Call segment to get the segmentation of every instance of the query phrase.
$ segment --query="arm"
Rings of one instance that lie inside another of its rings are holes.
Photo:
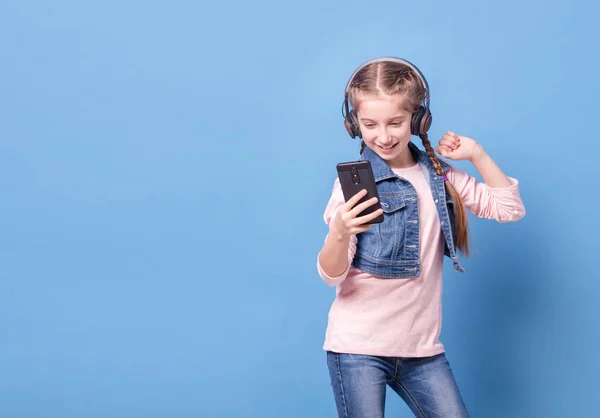
[[[339,180],[336,179],[331,197],[324,214],[324,220],[329,226],[329,230],[323,246],[317,257],[317,268],[322,279],[331,286],[341,283],[346,277],[356,250],[357,234],[370,228],[371,224],[361,225],[367,221],[373,219],[381,214],[381,210],[376,211],[369,215],[356,217],[362,210],[376,202],[375,198],[360,204],[355,205],[364,195],[366,191],[359,192],[345,203]]]
[[[349,237],[347,244],[338,240],[329,233],[318,256],[317,267],[319,274],[323,281],[330,286],[334,286],[344,281],[347,276],[356,251],[356,243],[357,239],[355,235]],[[331,239],[331,243],[327,241]],[[336,263],[338,265],[331,266]]]
[[[456,160],[469,160],[483,177],[484,183],[477,182],[474,178],[462,171],[455,168],[448,173],[448,178],[458,192],[467,208],[475,215],[482,218],[494,219],[500,222],[517,221],[525,216],[525,209],[519,193],[517,180],[506,176],[494,161],[485,151],[483,147],[470,138],[448,132],[442,138],[436,150],[444,157]]]
[[[511,186],[512,184],[511,180],[506,176],[500,168],[486,152],[480,144],[476,144],[470,160],[482,177],[484,181],[489,187],[496,188],[506,188]]]
[[[331,230],[327,235],[325,242],[318,256],[318,263],[320,268],[324,274],[331,278],[340,276],[347,273],[350,262],[349,258],[350,236],[349,237]]]

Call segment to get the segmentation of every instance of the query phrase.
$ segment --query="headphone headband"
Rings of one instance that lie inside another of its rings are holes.
[[[366,66],[375,63],[388,61],[402,64],[406,65],[412,69],[417,74],[426,90],[424,99],[426,108],[429,109],[430,100],[429,87],[426,79],[419,69],[413,64],[405,59],[390,56],[386,56],[373,59],[366,62],[359,66],[353,73],[349,79],[346,85],[345,92],[345,96],[347,97],[351,83],[359,71]]]
[[[342,114],[344,117],[344,124],[348,132],[351,137],[362,137],[359,126],[355,110],[350,111],[349,102],[349,92],[350,86],[357,73],[366,66],[373,63],[384,62],[393,62],[402,64],[407,66],[415,72],[421,81],[425,91],[424,97],[421,105],[413,113],[411,121],[411,135],[425,135],[431,126],[432,118],[429,106],[430,104],[430,94],[428,84],[424,76],[418,68],[410,62],[404,59],[395,57],[386,56],[384,57],[376,58],[368,61],[359,66],[352,74],[346,85],[344,97],[344,101],[342,107]]]

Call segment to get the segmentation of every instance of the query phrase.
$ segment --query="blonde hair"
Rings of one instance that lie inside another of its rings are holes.
[[[348,98],[353,109],[357,109],[357,104],[364,95],[376,95],[387,96],[400,95],[404,98],[403,103],[405,110],[414,114],[420,107],[428,93],[419,76],[412,68],[405,64],[393,61],[382,61],[368,64],[356,73],[349,87]],[[469,255],[469,248],[468,225],[465,206],[454,186],[446,179],[443,183],[455,206],[456,228],[456,241],[455,245],[458,250],[467,256]],[[429,141],[427,133],[421,133],[419,136],[438,176],[445,177],[445,172]],[[361,147],[361,153],[367,145],[362,140]]]

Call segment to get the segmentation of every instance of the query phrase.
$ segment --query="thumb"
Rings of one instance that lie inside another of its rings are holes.
[[[448,148],[446,147],[440,146],[438,145],[435,149],[438,153],[439,154],[443,156],[441,157],[448,158]]]

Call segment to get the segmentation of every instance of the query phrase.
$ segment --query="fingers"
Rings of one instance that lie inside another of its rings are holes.
[[[367,194],[367,190],[366,189],[362,189],[357,193],[353,196],[345,203],[346,209],[348,211],[357,204],[360,199]]]
[[[453,153],[453,151],[457,150],[460,146],[460,137],[451,131],[447,131],[442,137],[439,142],[438,146],[436,148],[437,152],[444,157],[449,158]]]
[[[437,146],[436,149],[437,152],[444,157],[448,157],[452,152],[453,150],[450,148],[446,146]]]
[[[439,143],[440,146],[445,146],[453,150],[458,148],[460,144],[455,141],[450,140],[444,137],[443,136]]]
[[[369,214],[365,215],[355,218],[357,225],[361,225],[374,219],[381,215],[384,212],[381,208]]]
[[[367,231],[373,225],[369,224],[366,224],[368,225],[362,225],[355,228],[353,233],[354,235],[357,234]]]
[[[442,137],[439,142],[439,145],[442,146],[448,147],[449,149],[453,150],[457,149],[460,145],[460,139],[457,135],[450,131],[447,131]]]
[[[458,135],[455,133],[449,130],[446,133],[446,135],[448,135],[457,139],[460,139],[459,135]]]
[[[379,200],[375,197],[372,198],[355,206],[349,213],[352,217],[357,217],[362,211],[376,203]]]
[[[371,228],[372,224],[368,223],[382,214],[384,212],[380,209],[373,212],[373,213],[356,218],[352,221],[353,225],[351,228],[353,235],[358,233],[363,232]]]

